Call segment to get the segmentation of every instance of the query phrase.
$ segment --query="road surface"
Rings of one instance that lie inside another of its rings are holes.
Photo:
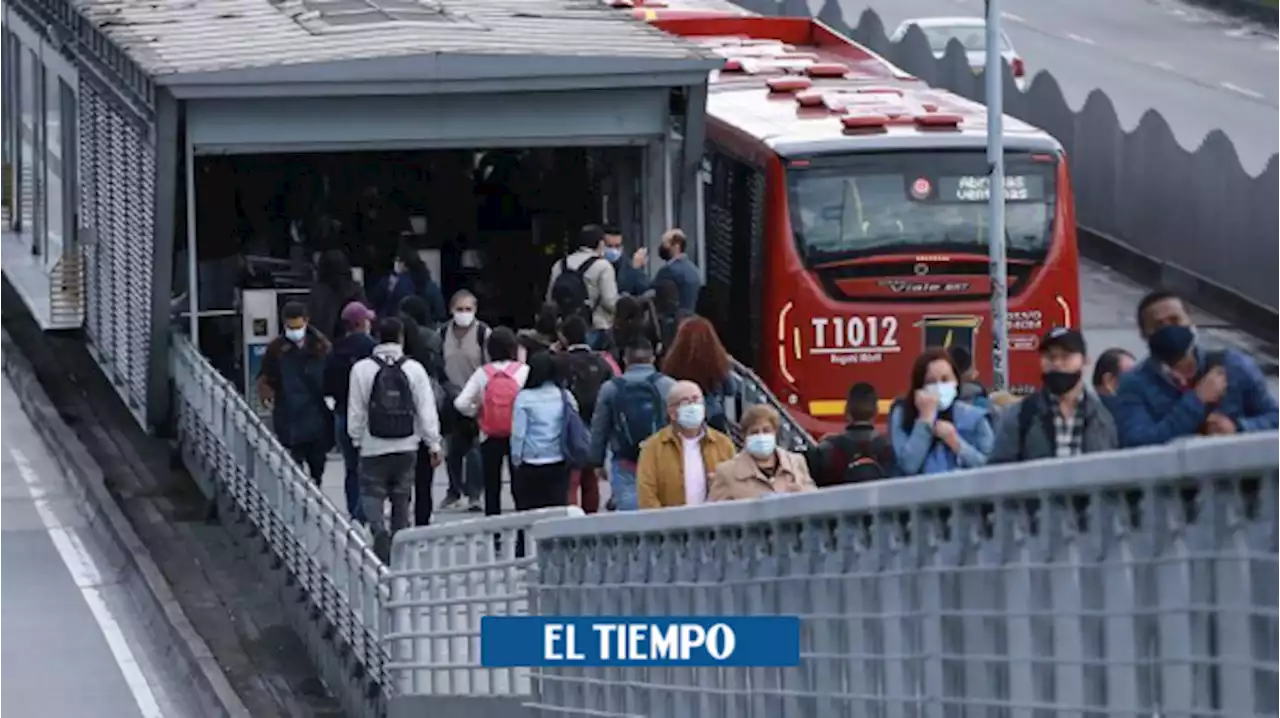
[[[0,709],[14,716],[39,716],[43,718],[82,718],[93,715],[114,718],[167,718],[200,716],[178,679],[168,674],[173,659],[149,637],[147,622],[128,592],[120,550],[107,545],[83,513],[78,500],[28,420],[6,376],[3,381],[0,485],[3,499],[3,538],[0,545],[0,619],[7,628],[2,646],[3,688]]]
[[[1091,90],[1100,89],[1110,97],[1124,127],[1132,129],[1149,107],[1164,115],[1182,146],[1195,149],[1211,129],[1222,129],[1235,145],[1247,172],[1258,174],[1280,145],[1280,104],[1277,79],[1278,45],[1275,31],[1173,0],[1003,0],[1005,27],[1031,74],[1047,69],[1056,78],[1072,108],[1080,109]],[[837,0],[851,25],[868,6],[880,15],[889,34],[906,18],[937,16],[982,16],[984,0]],[[809,0],[810,8],[820,8],[826,0]]]

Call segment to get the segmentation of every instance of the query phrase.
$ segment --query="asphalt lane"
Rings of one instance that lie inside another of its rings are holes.
[[[151,640],[147,621],[128,592],[120,551],[104,544],[80,508],[74,492],[25,415],[6,377],[2,387],[2,438],[0,442],[0,494],[3,498],[0,550],[0,620],[6,628],[0,654],[3,666],[1,710],[15,716],[40,716],[44,718],[82,718],[92,716],[155,718],[199,715],[179,678],[170,674],[172,659],[167,648]]]
[[[1058,82],[1071,106],[1079,109],[1093,89],[1100,89],[1110,97],[1125,128],[1133,128],[1149,108],[1161,112],[1184,148],[1196,149],[1210,130],[1222,129],[1236,146],[1246,171],[1257,174],[1280,146],[1280,96],[1277,67],[1280,56],[1276,35],[1260,26],[1172,0],[1002,0],[1006,29],[1031,74],[1048,70]],[[879,13],[889,33],[905,18],[937,16],[982,16],[984,0],[839,0],[846,19],[852,22],[868,7]],[[811,5],[821,6],[823,0],[810,0]]]

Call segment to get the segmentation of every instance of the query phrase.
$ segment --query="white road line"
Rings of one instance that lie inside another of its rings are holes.
[[[1095,41],[1089,38],[1072,33],[1067,33],[1067,37],[1072,40],[1085,44],[1092,45],[1096,45]]]
[[[1263,99],[1264,95],[1255,91],[1245,88],[1239,86],[1229,82],[1221,82],[1220,85],[1226,89],[1256,99]]]
[[[41,497],[46,495],[42,482],[22,452],[10,447],[10,452],[21,475],[33,497],[36,510],[52,542],[95,619],[119,667],[143,718],[164,718],[163,713],[119,625],[98,588],[103,583],[103,574],[94,561],[92,556],[75,533],[62,527],[50,503]]]
[[[1161,61],[1156,61],[1151,64],[1160,69],[1168,71],[1174,71],[1175,69],[1173,65],[1167,62]]]
[[[1014,14],[1006,12],[1001,12],[1001,17],[1004,19],[1015,22],[1023,23],[1027,22],[1023,17]]]

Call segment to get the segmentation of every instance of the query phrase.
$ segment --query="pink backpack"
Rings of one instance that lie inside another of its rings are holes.
[[[502,438],[511,436],[513,421],[513,409],[516,397],[521,388],[515,376],[522,364],[513,361],[504,369],[499,369],[493,364],[485,365],[484,369],[487,379],[487,383],[483,392],[482,403],[479,415],[479,427],[485,436]]]

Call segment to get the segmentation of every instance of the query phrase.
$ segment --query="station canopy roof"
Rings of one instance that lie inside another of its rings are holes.
[[[359,94],[376,94],[379,84],[428,83],[476,85],[478,90],[563,89],[586,87],[650,86],[683,84],[722,64],[706,50],[592,0],[167,0],[158,3],[127,0],[75,0],[77,7],[159,84],[170,86],[178,97],[223,94],[215,88],[262,86],[290,87],[289,94],[310,94],[324,84],[360,87]]]

